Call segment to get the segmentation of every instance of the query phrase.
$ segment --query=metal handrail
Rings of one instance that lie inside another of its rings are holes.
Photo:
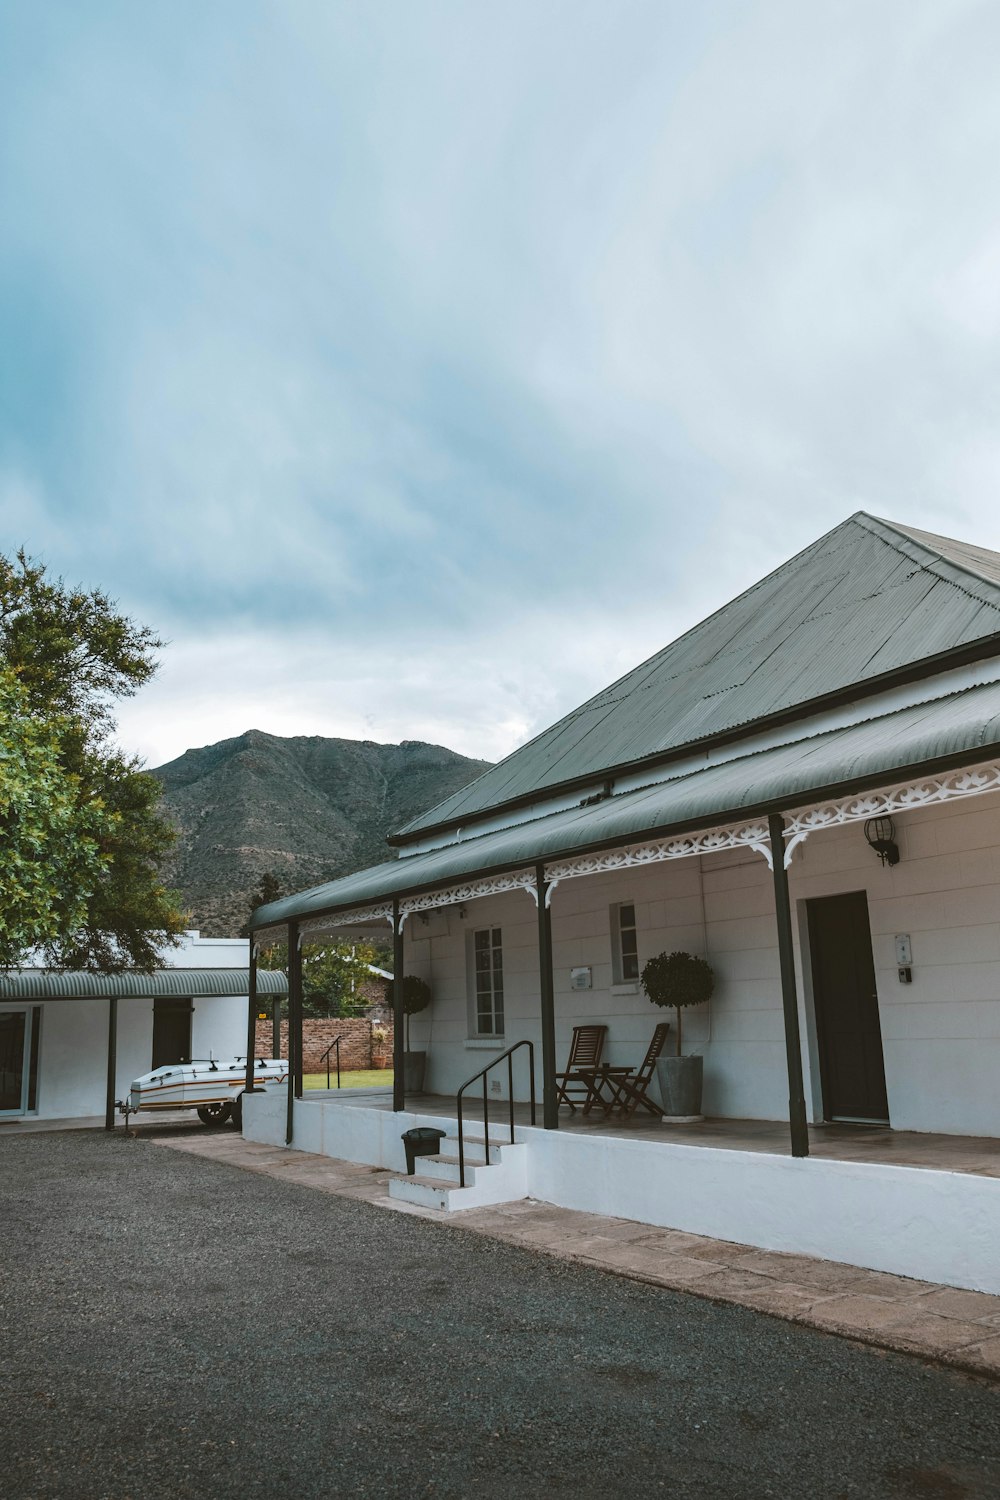
[[[458,1139],[460,1186],[465,1187],[464,1135],[463,1108],[462,1097],[466,1089],[482,1077],[483,1085],[483,1113],[485,1160],[488,1166],[490,1145],[489,1138],[487,1076],[492,1069],[506,1059],[508,1067],[508,1093],[510,1140],[514,1143],[513,1055],[520,1047],[527,1047],[529,1052],[530,1114],[531,1125],[535,1126],[536,1108],[534,1061],[534,1046],[530,1040],[522,1039],[514,1044],[464,1083],[458,1091],[456,1098],[458,1125]]]
[[[330,1052],[336,1050],[336,1065],[337,1089],[341,1089],[340,1042],[345,1034],[338,1034],[320,1059],[321,1065],[326,1062],[327,1090],[330,1090],[330,1079],[331,1073],[329,1060]]]

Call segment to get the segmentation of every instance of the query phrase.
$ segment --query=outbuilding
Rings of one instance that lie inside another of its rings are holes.
[[[248,1004],[253,987],[256,1004],[288,991],[285,974],[260,972],[252,986],[249,941],[202,936],[196,931],[187,931],[178,946],[164,950],[162,966],[152,974],[72,972],[27,968],[0,976],[0,1121],[103,1117],[113,1124],[114,1101],[124,1097],[132,1079],[164,1064],[245,1053],[248,1033]]]

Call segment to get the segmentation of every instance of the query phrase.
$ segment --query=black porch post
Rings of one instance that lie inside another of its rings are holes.
[[[773,874],[789,1093],[789,1114],[792,1156],[805,1157],[809,1155],[809,1145],[802,1069],[791,915],[787,877],[784,862],[784,820],[780,814],[772,814],[768,819],[773,868]]]
[[[298,1078],[301,1048],[296,1043],[301,1037],[301,953],[299,947],[299,930],[296,922],[288,923],[288,979],[289,983],[288,1060],[288,1083],[286,1125],[286,1144],[291,1144],[293,1137],[294,1103]]]
[[[393,1083],[393,1111],[398,1112],[405,1108],[404,1051],[404,1018],[403,995],[404,939],[398,899],[394,899],[393,906],[394,965],[393,990],[393,1010],[394,1032],[393,1057],[394,1078]]]
[[[114,1129],[116,1078],[117,1026],[117,1010],[118,1002],[116,997],[109,997],[108,1043],[106,1101],[105,1130],[110,1131]]]
[[[250,943],[248,999],[247,1040],[247,1053],[244,1086],[246,1092],[254,1093],[254,1061],[256,1045],[257,977],[257,944],[251,931]]]
[[[552,955],[551,914],[547,899],[548,892],[543,863],[536,865],[536,888],[537,894],[540,998],[543,1081],[543,1124],[545,1129],[558,1129],[558,1104],[556,1086],[556,1067],[553,966]]]

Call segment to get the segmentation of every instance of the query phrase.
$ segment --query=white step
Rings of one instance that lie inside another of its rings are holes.
[[[479,1200],[472,1183],[463,1189],[425,1176],[406,1175],[399,1177],[390,1177],[388,1186],[389,1196],[397,1200],[409,1202],[425,1207],[447,1212],[466,1207],[478,1206]]]
[[[527,1195],[527,1145],[508,1143],[499,1147],[490,1146],[491,1164],[473,1164],[466,1158],[466,1186],[460,1187],[457,1155],[446,1153],[416,1159],[422,1175],[390,1177],[388,1188],[390,1196],[448,1212],[457,1209],[519,1200]]]

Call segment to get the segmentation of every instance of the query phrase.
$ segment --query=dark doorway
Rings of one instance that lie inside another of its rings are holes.
[[[190,1061],[192,1003],[190,999],[172,999],[154,1000],[153,1027],[152,1068],[156,1068],[168,1064]]]
[[[808,926],[825,1119],[888,1123],[888,1106],[867,901],[864,891],[807,901]]]

